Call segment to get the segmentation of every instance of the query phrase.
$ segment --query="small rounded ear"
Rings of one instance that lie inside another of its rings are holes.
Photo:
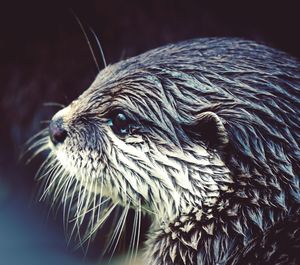
[[[206,142],[210,147],[215,148],[221,150],[225,148],[229,142],[229,138],[225,127],[224,126],[224,122],[221,117],[219,117],[216,113],[208,111],[209,112],[204,112],[197,115],[196,115],[195,119],[195,123],[192,128],[192,133],[200,136],[202,141]]]

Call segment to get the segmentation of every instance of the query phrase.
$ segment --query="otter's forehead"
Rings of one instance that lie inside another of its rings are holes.
[[[174,126],[178,126],[181,122],[181,117],[190,116],[181,112],[189,108],[187,103],[185,109],[181,107],[184,103],[177,100],[180,96],[180,89],[173,83],[166,78],[163,84],[161,77],[157,71],[157,66],[153,66],[146,68],[135,68],[124,72],[124,62],[119,63],[109,66],[99,73],[96,79],[90,87],[76,100],[72,103],[68,109],[70,117],[76,118],[86,116],[95,116],[100,119],[110,117],[114,112],[120,111],[127,115],[132,120],[141,124],[147,124],[148,127],[155,126],[168,133],[171,139],[176,135]]]
[[[113,102],[118,99],[121,103],[122,94],[128,98],[140,97],[144,96],[147,99],[160,100],[165,110],[167,103],[182,102],[185,107],[193,102],[200,104],[221,103],[220,98],[235,101],[253,101],[256,91],[252,86],[264,86],[273,92],[274,88],[274,73],[288,76],[297,66],[282,53],[261,45],[249,41],[234,39],[203,39],[173,44],[158,48],[109,66],[101,71],[89,89],[78,99],[83,102],[88,102],[87,106],[98,104],[104,104],[108,101]],[[277,61],[273,60],[274,56],[282,57],[283,59]],[[282,65],[289,66],[284,71]],[[251,97],[243,98],[244,94]],[[253,81],[253,74],[256,75]],[[179,106],[178,111],[183,107]]]

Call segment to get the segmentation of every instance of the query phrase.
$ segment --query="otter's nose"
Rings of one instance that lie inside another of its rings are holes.
[[[63,122],[62,118],[58,118],[60,119],[56,119],[52,120],[49,126],[49,128],[50,138],[54,145],[56,145],[59,143],[63,143],[67,136],[67,132],[63,127]]]

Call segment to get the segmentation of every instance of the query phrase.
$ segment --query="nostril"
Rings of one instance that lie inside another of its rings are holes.
[[[54,144],[63,143],[65,139],[67,136],[67,131],[62,127],[63,123],[62,119],[57,119],[59,120],[52,120],[49,126],[49,128],[50,138],[53,143]]]

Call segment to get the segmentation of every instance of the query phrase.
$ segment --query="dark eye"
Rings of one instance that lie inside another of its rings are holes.
[[[124,113],[120,112],[119,112],[114,115],[113,116],[112,118],[108,119],[108,125],[111,126],[115,134],[121,135],[125,135],[129,133],[130,131],[130,125],[131,127],[130,121]]]

